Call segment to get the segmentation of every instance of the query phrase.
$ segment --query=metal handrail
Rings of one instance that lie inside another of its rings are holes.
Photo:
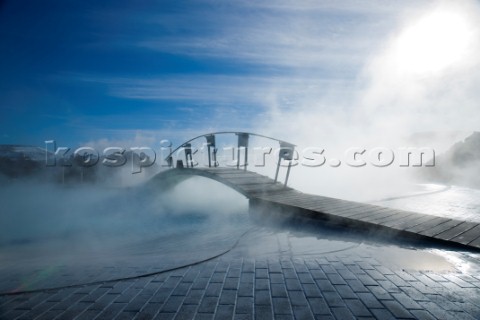
[[[287,184],[291,167],[291,162],[293,158],[294,149],[295,145],[286,141],[263,135],[249,132],[222,131],[218,132],[215,132],[199,135],[185,142],[169,153],[165,160],[170,164],[168,165],[173,166],[173,154],[182,148],[185,148],[185,157],[187,168],[189,159],[193,166],[192,157],[191,142],[204,136],[207,140],[208,146],[209,166],[211,166],[210,151],[211,144],[209,141],[213,141],[213,148],[214,166],[216,166],[216,155],[215,136],[222,134],[234,134],[238,136],[238,141],[237,170],[240,166],[240,148],[245,148],[244,159],[245,171],[247,167],[248,150],[248,140],[249,136],[255,136],[279,142],[280,146],[280,150],[275,177],[275,183],[277,181],[280,165],[282,159],[290,161],[288,167],[284,184],[286,186]],[[182,162],[177,165],[182,165]]]
[[[283,140],[278,139],[271,137],[259,134],[247,132],[224,131],[219,131],[221,132],[214,132],[200,135],[193,138],[183,143],[175,149],[169,153],[169,155],[164,159],[166,160],[172,156],[175,152],[182,148],[187,144],[197,139],[208,136],[220,134],[246,134],[260,137],[265,138],[282,143],[286,143],[291,145],[295,147],[296,145]]]

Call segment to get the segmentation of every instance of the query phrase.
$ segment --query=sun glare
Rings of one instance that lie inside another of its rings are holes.
[[[473,39],[473,35],[467,20],[468,17],[458,12],[450,12],[446,10],[444,11],[437,11],[430,13],[414,23],[408,26],[400,35],[396,43],[396,65],[401,73],[427,74],[440,72],[449,67],[463,60],[467,55],[469,47],[472,43]]]

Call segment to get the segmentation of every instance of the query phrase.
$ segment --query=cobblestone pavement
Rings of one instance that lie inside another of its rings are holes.
[[[0,250],[0,293],[48,288],[63,287],[78,284],[112,280],[122,278],[139,276],[148,273],[154,273],[186,265],[221,254],[233,246],[244,231],[239,225],[238,230],[229,229],[218,231],[211,229],[204,229],[196,233],[192,230],[187,234],[180,237],[175,235],[158,237],[151,239],[147,238],[134,244],[127,242],[122,246],[108,247],[101,247],[97,250],[81,250],[69,246],[72,241],[63,246],[56,246],[51,243],[32,244],[15,246]],[[192,243],[209,250],[195,250]]]
[[[365,243],[352,241],[344,243],[317,238],[310,234],[296,235],[293,231],[256,228],[242,239],[237,247],[222,257],[200,264],[148,277],[33,293],[5,296],[0,296],[0,319],[254,319],[413,319],[480,319],[480,258],[477,253],[458,252],[443,248],[431,249],[413,249],[411,244],[403,247],[383,241]]]

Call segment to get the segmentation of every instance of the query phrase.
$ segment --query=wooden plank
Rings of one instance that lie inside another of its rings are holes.
[[[480,225],[477,225],[477,226],[453,238],[449,240],[455,242],[457,242],[463,244],[467,244],[478,238],[480,235]]]
[[[301,207],[301,208],[313,211],[317,211],[318,213],[318,210],[314,209],[318,204],[318,200],[304,197],[298,197],[296,198],[287,199],[283,201],[289,205],[293,205]]]
[[[342,217],[347,218],[353,215],[367,212],[371,212],[371,208],[366,206],[356,204],[354,207],[347,207],[335,208],[328,210],[333,214],[338,215]]]
[[[238,188],[242,190],[250,196],[251,196],[252,193],[257,194],[266,194],[279,191],[277,190],[279,189],[273,188],[258,187],[254,187],[248,186],[250,187],[246,187]]]
[[[399,215],[398,211],[392,210],[394,209],[386,208],[390,210],[384,212],[383,216],[376,216],[378,215],[365,217],[362,220],[366,222],[368,222],[376,224],[380,224],[380,222],[387,220]]]
[[[453,228],[450,229],[438,234],[439,235],[435,235],[435,239],[436,238],[444,240],[449,240],[456,237],[469,230],[479,225],[479,223],[469,222],[462,222],[462,223]]]
[[[325,213],[332,214],[340,216],[340,211],[343,209],[345,209],[345,207],[331,206],[323,205],[319,205],[321,204],[317,203],[309,206],[309,210]],[[353,210],[354,208],[355,207],[350,207],[347,209]]]
[[[274,194],[266,196],[263,197],[264,200],[275,200],[276,198],[280,198],[284,199],[284,197],[287,198],[294,195],[301,195],[302,193],[296,190],[289,188],[287,189],[291,191],[287,194]]]
[[[283,193],[285,194],[278,193],[280,194],[272,194],[263,196],[260,198],[267,201],[271,201],[284,200],[289,199],[293,197],[297,197],[301,194],[291,189],[289,189],[293,191],[287,194]]]
[[[377,223],[381,222],[383,224],[390,227],[391,226],[397,225],[408,220],[418,218],[418,213],[407,211],[392,209],[398,213],[395,217],[395,221],[388,219],[385,221],[377,221]]]
[[[192,170],[197,172],[196,175],[210,177],[218,177],[224,179],[232,178],[237,177],[241,177],[254,179],[255,178],[264,178],[273,181],[267,177],[254,173],[250,172],[213,172],[208,170],[182,169],[178,169],[178,174],[189,174]],[[196,173],[192,173],[193,176]]]
[[[378,214],[381,212],[373,211],[370,209],[363,209],[358,211],[357,211],[353,217],[351,212],[347,215],[346,216],[344,212],[337,214],[334,211],[333,213],[344,218],[351,220],[354,220],[363,221],[357,217],[360,216],[366,216],[364,215],[370,216]]]
[[[276,204],[280,204],[288,206],[298,206],[298,203],[296,203],[290,200],[285,200],[279,199],[274,201],[270,200],[268,201]]]
[[[224,177],[225,176],[215,175],[221,177],[226,180],[229,180],[234,181],[232,180],[241,181],[246,181],[253,180],[264,181],[267,183],[275,183],[274,181],[265,177],[259,176],[244,176],[236,175]]]
[[[253,179],[243,180],[245,179],[240,180],[234,179],[228,179],[224,181],[228,181],[229,183],[241,186],[242,185],[259,184],[270,185],[274,185],[276,184],[272,181],[268,181]],[[283,188],[283,185],[282,186]]]
[[[269,185],[273,185],[276,183],[266,183],[263,181],[257,181],[253,180],[249,181],[247,180],[243,181],[231,180],[224,180],[225,182],[236,186],[240,186],[252,184],[258,184]]]
[[[269,177],[252,172],[236,171],[220,172],[216,172],[206,171],[209,173],[213,175],[216,175],[228,177],[242,176],[246,177],[253,176],[268,178],[268,179],[273,181],[273,179],[269,178]]]
[[[286,188],[282,185],[278,185],[276,184],[274,185],[270,185],[260,184],[258,185],[246,185],[239,187],[241,189],[247,192],[257,192],[268,191],[281,190]]]
[[[273,186],[278,185],[273,183],[255,182],[245,182],[239,183],[233,182],[229,182],[229,183],[238,187],[258,186]],[[281,187],[283,188],[284,187],[280,185],[280,187]]]
[[[284,190],[269,194],[257,194],[253,192],[250,192],[250,193],[253,197],[263,201],[274,202],[278,200],[282,200],[282,195],[288,196],[294,193],[296,191],[291,189],[286,189]]]
[[[295,195],[287,199],[280,197],[272,197],[275,198],[274,202],[297,207],[309,210],[319,212],[332,213],[332,206],[328,207],[327,211],[325,207],[321,208],[324,210],[319,210],[318,203],[322,201],[322,197],[315,196],[311,196],[302,194],[303,195]],[[336,203],[333,207],[337,207],[340,205],[353,205],[349,203],[341,201]],[[353,203],[356,207],[360,204]],[[271,196],[267,199],[272,198]]]
[[[265,198],[272,201],[281,200],[288,200],[297,198],[302,197],[305,195],[297,192],[286,195],[281,194],[275,195],[276,194],[270,195],[269,196]]]
[[[195,170],[198,170],[212,172],[242,172],[255,173],[251,171],[247,171],[239,169],[238,169],[235,167],[196,167]]]
[[[264,184],[258,184],[258,186],[264,185],[263,186],[267,187],[265,188],[274,188],[280,190],[289,190],[290,188],[284,186],[284,185],[276,183],[276,184],[266,184],[262,183]],[[245,188],[249,188],[250,185],[245,185],[244,184]],[[252,184],[251,186],[253,186]]]
[[[220,175],[227,175],[225,176],[232,175],[246,175],[244,176],[251,175],[263,176],[255,172],[238,170],[234,169],[236,170],[200,170],[206,172],[213,174]]]
[[[349,210],[357,207],[362,206],[362,204],[338,199],[334,199],[325,197],[312,195],[303,194],[293,200],[297,202],[301,199],[302,205],[308,206],[308,209],[315,211],[328,211],[336,209],[338,212],[343,211]]]
[[[303,202],[308,205],[311,210],[319,210],[317,209],[321,208],[324,210],[331,210],[337,208],[353,207],[353,204],[347,202],[341,201],[331,202],[333,201],[324,201],[326,200],[320,197],[312,197],[310,198],[304,198]]]
[[[318,204],[320,203],[315,203],[317,204],[310,205],[308,209],[313,211],[325,213],[339,215],[340,217],[340,212],[338,212],[342,209],[345,209],[345,207],[332,206],[322,205]],[[355,207],[348,207],[349,209],[353,209]]]
[[[433,218],[416,225],[406,229],[404,230],[406,231],[418,233],[425,230],[436,227],[437,226],[451,220],[446,218],[440,217],[430,216]]]
[[[390,226],[392,228],[399,230],[404,230],[406,229],[422,223],[436,217],[434,217],[430,215],[419,214],[415,214],[401,221]]]
[[[306,197],[303,195],[298,195],[292,197],[280,199],[281,200],[287,203],[292,204],[300,205],[305,206],[309,206],[316,201],[308,197]]]
[[[319,201],[320,199],[322,202],[322,203],[334,205],[339,205],[337,204],[345,205],[343,204],[350,205],[367,205],[367,204],[351,201],[340,199],[336,199],[325,197],[319,197]]]
[[[360,205],[358,203],[343,201],[343,200],[335,203],[333,202],[318,202],[317,205],[313,205],[312,208],[313,210],[330,211],[336,210],[336,212],[340,212],[348,210],[354,208],[358,207]]]
[[[387,219],[381,219],[374,222],[385,226],[390,228],[395,226],[406,221],[417,218],[418,214],[411,212],[405,212],[399,211],[397,215],[389,217],[385,218]]]
[[[445,231],[453,228],[462,223],[462,221],[456,220],[450,220],[448,221],[443,223],[435,227],[421,231],[420,234],[423,235],[427,236],[432,237]]]
[[[253,176],[249,177],[239,176],[237,175],[228,177],[217,175],[214,176],[221,178],[223,180],[227,180],[232,181],[236,180],[237,181],[242,181],[257,180],[261,180],[270,183],[274,183],[274,181],[270,179],[258,176]]]
[[[364,222],[370,222],[365,219],[371,218],[374,217],[386,216],[384,215],[391,213],[392,210],[388,208],[384,208],[380,207],[379,209],[372,210],[372,211],[356,215],[348,217],[351,218],[352,218],[360,220]]]
[[[263,201],[272,202],[276,202],[270,198],[273,196],[281,196],[282,194],[289,195],[294,192],[298,192],[294,190],[287,188],[288,189],[280,190],[270,193],[266,193],[260,192],[262,193],[257,193],[250,191],[249,192],[250,197],[253,199],[257,199]]]
[[[199,170],[205,174],[214,175],[225,177],[232,176],[253,176],[257,175],[255,173],[247,172],[233,172],[226,171],[222,172],[218,172],[206,170]]]
[[[284,197],[281,195],[280,194],[277,198],[277,200],[279,196],[282,200],[287,201],[303,201],[301,202],[306,203],[308,202],[310,204],[316,203],[320,201],[318,197],[312,195],[300,194],[292,194],[292,195],[285,197]]]
[[[283,203],[291,205],[302,205],[303,207],[307,207],[312,210],[320,203],[323,203],[323,198],[319,196],[316,196],[304,194],[299,193],[301,194],[291,194],[286,196],[280,195],[276,196],[278,195],[269,196],[268,199],[274,201],[280,201]]]
[[[352,211],[347,213],[343,212],[339,213],[344,217],[346,217],[356,219],[363,216],[369,216],[374,212],[376,212],[380,210],[384,210],[386,208],[376,206],[366,205],[361,207],[360,206],[357,210],[353,209],[352,210]]]
[[[468,245],[471,246],[478,248],[480,248],[480,237],[478,237],[478,238],[469,243]]]
[[[326,203],[324,206],[330,210],[334,211],[338,214],[341,214],[345,216],[351,215],[362,212],[368,211],[371,208],[368,206],[360,203],[350,202],[338,202],[336,203],[330,203],[332,204]]]

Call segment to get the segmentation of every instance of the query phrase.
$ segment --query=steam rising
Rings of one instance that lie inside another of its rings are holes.
[[[112,237],[112,242],[120,240],[153,237],[168,234],[177,234],[189,230],[193,226],[205,228],[220,228],[245,213],[247,209],[246,199],[229,189],[209,180],[198,178],[193,178],[168,191],[161,191],[153,187],[147,190],[139,186],[132,188],[112,188],[91,184],[65,186],[28,181],[6,184],[0,190],[3,213],[0,217],[0,244],[33,242],[39,240],[61,239],[74,242],[83,239],[82,245],[102,246],[104,240]],[[215,193],[222,193],[223,196],[212,203]]]
[[[379,42],[367,51],[358,51],[363,64],[354,80],[332,81],[321,86],[316,84],[313,75],[303,72],[304,85],[308,90],[288,101],[288,109],[285,102],[275,98],[271,99],[269,119],[259,124],[258,129],[271,135],[299,143],[300,147],[315,146],[324,147],[326,158],[341,158],[345,149],[352,147],[363,147],[367,149],[379,146],[393,148],[408,146],[426,146],[434,148],[439,155],[458,139],[466,136],[476,129],[480,120],[478,109],[480,77],[479,66],[480,59],[478,44],[480,21],[480,7],[476,1],[439,1],[428,5],[407,6],[392,20],[397,26],[378,36]],[[296,168],[292,175],[292,185],[305,191],[358,200],[364,200],[382,196],[384,190],[401,190],[410,186],[410,179],[418,173],[410,168],[400,168],[394,166],[387,168],[330,168],[328,164],[321,168]],[[271,96],[282,97],[282,88],[278,88]],[[419,139],[421,133],[429,133],[429,139]],[[302,74],[302,64],[300,60],[298,72]]]

